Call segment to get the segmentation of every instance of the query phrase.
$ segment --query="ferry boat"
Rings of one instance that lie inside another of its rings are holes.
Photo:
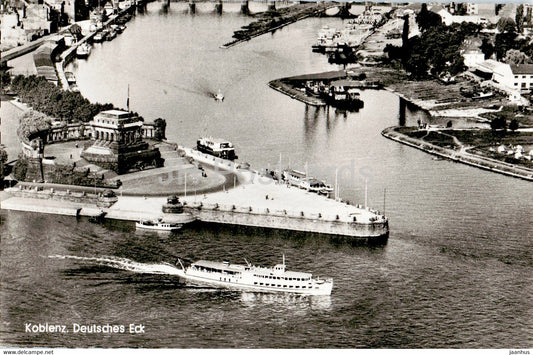
[[[91,47],[89,44],[85,43],[84,43],[79,46],[78,46],[76,50],[76,54],[78,58],[87,58],[89,55],[91,51]]]
[[[302,187],[302,183],[306,178],[307,180],[307,175],[303,172],[297,170],[289,169],[291,170],[286,170],[282,172],[282,179],[289,183],[291,185],[299,187]]]
[[[285,261],[283,257],[283,263],[275,265],[274,267],[263,267],[251,265],[248,261],[246,265],[238,264],[231,264],[227,261],[219,262],[204,260],[200,260],[193,263],[189,267],[184,267],[180,259],[177,260],[182,269],[177,274],[191,284],[206,284],[211,286],[257,292],[263,292],[272,293],[281,292],[314,295],[330,295],[333,287],[333,278],[323,279],[318,277],[314,278],[311,273],[291,271],[286,270]]]
[[[309,179],[302,181],[300,186],[304,189],[308,190],[309,191],[321,194],[327,195],[332,192],[333,192],[333,189],[331,185],[325,183],[325,181],[319,180],[315,178],[309,178]]]
[[[225,159],[232,160],[238,159],[235,153],[235,149],[232,143],[223,139],[207,137],[204,137],[197,140],[197,150],[201,152]]]
[[[325,181],[316,179],[312,177],[308,177],[306,173],[296,170],[290,169],[282,172],[282,179],[286,181],[291,185],[313,192],[327,195],[333,191],[333,189],[331,185],[325,183]]]
[[[174,231],[183,227],[183,223],[169,222],[164,221],[161,218],[156,220],[141,220],[138,222],[136,222],[136,229],[145,229],[159,231]]]

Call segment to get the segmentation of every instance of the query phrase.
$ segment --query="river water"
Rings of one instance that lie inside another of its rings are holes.
[[[238,14],[240,4],[226,4],[223,16],[216,15],[210,5],[199,4],[196,16],[187,15],[187,5],[172,3],[169,14],[160,13],[161,3],[151,3],[146,13],[131,20],[126,31],[113,41],[95,45],[88,60],[78,60],[71,65],[82,93],[92,101],[109,102],[125,108],[129,84],[131,108],[147,119],[166,118],[168,140],[192,147],[199,136],[210,135],[227,138],[237,146],[239,158],[257,169],[276,166],[281,156],[282,164],[303,169],[307,161],[310,174],[333,181],[336,167],[340,175],[340,196],[347,200],[362,204],[367,179],[369,205],[387,212],[391,229],[389,240],[383,247],[355,246],[322,237],[303,237],[290,234],[211,227],[186,228],[169,236],[136,232],[132,223],[114,222],[98,225],[69,217],[1,211],[1,341],[3,345],[72,347],[271,348],[532,348],[532,196],[530,183],[447,161],[434,161],[430,155],[381,137],[380,130],[399,123],[399,98],[385,91],[363,91],[364,108],[353,114],[309,107],[269,88],[266,82],[281,77],[336,69],[322,55],[310,52],[317,32],[324,25],[342,27],[340,19],[309,19],[229,49],[219,49],[237,28],[252,21]],[[247,259],[264,266],[280,263],[283,252],[289,268],[335,278],[331,297],[267,295],[182,286],[173,276],[147,274],[151,263],[174,262],[177,258],[223,260],[240,263]],[[72,324],[117,324],[126,326],[126,334],[74,334]],[[26,333],[25,323],[65,324],[70,333]],[[129,323],[144,324],[145,334],[128,333]],[[407,124],[425,116],[417,111],[406,111]],[[208,94],[221,90],[227,99],[217,104]]]

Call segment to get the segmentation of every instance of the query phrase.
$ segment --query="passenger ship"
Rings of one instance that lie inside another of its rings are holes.
[[[183,225],[184,224],[175,223],[171,223],[163,221],[139,220],[141,221],[136,222],[136,228],[139,229],[146,229],[160,231],[174,231],[180,229]]]
[[[312,177],[308,177],[306,173],[296,170],[290,169],[282,172],[282,179],[286,181],[290,184],[309,191],[326,195],[332,192],[333,190],[332,186],[322,181]]]
[[[207,284],[213,286],[257,292],[281,292],[314,295],[330,295],[333,287],[333,280],[330,278],[327,279],[313,278],[311,273],[298,272],[286,270],[284,259],[282,264],[278,264],[273,267],[262,267],[251,265],[231,264],[228,262],[218,262],[203,260],[196,261],[186,268],[182,264],[180,259],[177,260],[183,269],[179,271],[178,275],[190,283],[197,284]]]
[[[235,152],[235,148],[231,142],[217,138],[205,137],[197,140],[197,150],[211,155],[225,159],[233,160],[237,159]]]

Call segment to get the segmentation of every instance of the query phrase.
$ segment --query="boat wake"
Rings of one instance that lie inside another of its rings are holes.
[[[167,263],[141,263],[125,258],[121,258],[112,256],[90,257],[84,257],[68,255],[50,255],[49,258],[56,259],[69,259],[92,263],[113,268],[137,273],[171,275],[179,275],[182,269]]]

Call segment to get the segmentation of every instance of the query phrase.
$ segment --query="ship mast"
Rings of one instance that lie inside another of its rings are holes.
[[[367,183],[368,179],[366,177],[365,179],[365,189],[364,204],[365,210],[367,207]]]
[[[282,173],[282,153],[280,152],[279,164],[278,179],[278,183],[281,183]]]
[[[308,186],[309,186],[308,168],[308,163],[306,160],[305,165],[305,179]]]
[[[383,216],[385,216],[386,206],[386,193],[387,189],[385,187],[384,192],[383,207]]]
[[[335,171],[335,193],[334,198],[336,202],[338,199],[338,168],[336,168]]]

